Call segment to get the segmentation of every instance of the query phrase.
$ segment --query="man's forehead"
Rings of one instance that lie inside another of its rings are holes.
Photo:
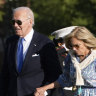
[[[13,15],[13,17],[24,18],[26,18],[27,17],[27,13],[24,11],[15,11]]]

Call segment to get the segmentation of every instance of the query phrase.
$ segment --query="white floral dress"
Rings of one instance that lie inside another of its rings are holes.
[[[84,84],[85,85],[81,86],[81,89],[82,91],[80,96],[96,96],[96,58],[93,62],[81,71],[82,76],[84,80]],[[59,81],[59,83],[62,87],[66,87],[75,85],[75,80],[76,82],[75,75],[75,69],[71,61],[70,55],[69,54],[65,60],[65,64],[64,73],[60,75],[57,81],[58,83]],[[78,96],[78,86],[77,89],[74,95],[74,96]],[[77,56],[76,58],[78,61],[79,63],[79,59]],[[86,56],[85,60],[87,58]]]

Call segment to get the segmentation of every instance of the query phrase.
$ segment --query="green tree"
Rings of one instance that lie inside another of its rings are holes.
[[[35,18],[36,22],[35,28],[41,32],[46,33],[44,34],[49,34],[54,31],[61,28],[74,25],[80,26],[84,26],[91,30],[95,35],[96,26],[95,28],[96,20],[95,22],[96,8],[96,1],[94,0],[40,0],[40,1],[38,0],[34,1],[36,0],[31,0],[31,7],[33,10],[35,14]]]

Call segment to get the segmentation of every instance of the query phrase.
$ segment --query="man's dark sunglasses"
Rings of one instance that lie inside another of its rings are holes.
[[[15,25],[16,22],[18,25],[22,25],[22,21],[20,20],[13,20],[11,21],[12,25]]]
[[[31,18],[29,18],[24,21],[18,20],[13,20],[11,21],[12,25],[15,25],[16,22],[18,25],[22,25],[22,23],[29,19]]]

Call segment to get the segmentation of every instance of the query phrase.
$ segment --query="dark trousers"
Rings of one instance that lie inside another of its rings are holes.
[[[34,96],[34,93],[27,95],[23,95],[26,96]],[[17,94],[16,96],[18,96]]]
[[[34,93],[31,94],[27,95],[24,96],[34,96]]]
[[[74,96],[74,91],[69,90],[65,90],[64,88],[64,96]]]

